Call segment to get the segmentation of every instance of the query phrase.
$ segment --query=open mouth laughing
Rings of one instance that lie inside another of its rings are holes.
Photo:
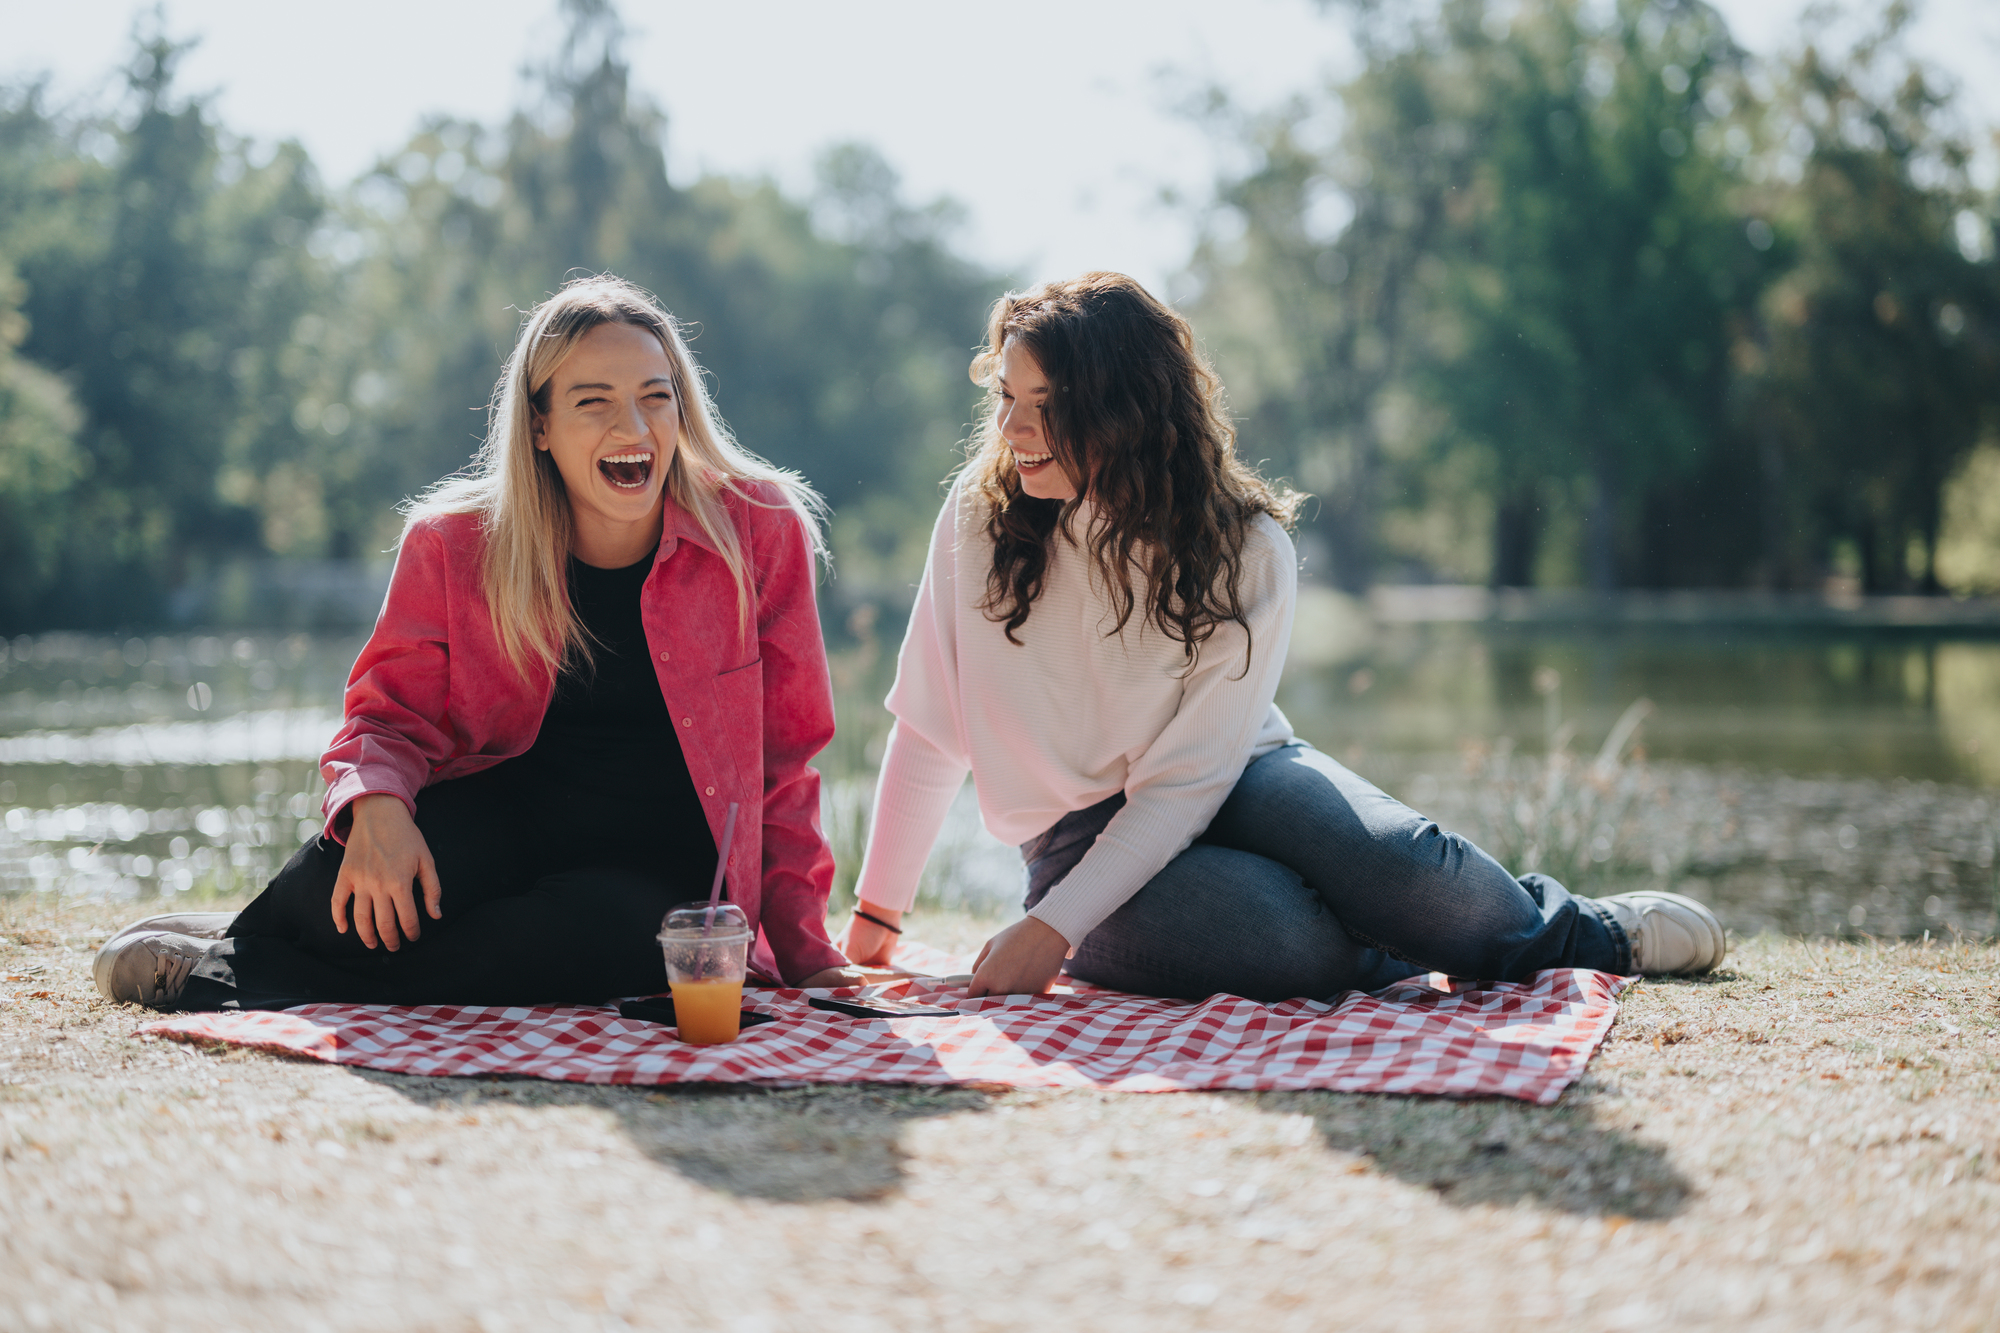
[[[1013,456],[1018,470],[1025,475],[1031,475],[1041,470],[1051,463],[1054,454],[1047,452],[1032,454],[1023,453],[1017,450]]]
[[[653,454],[645,451],[633,451],[610,456],[598,461],[598,470],[614,487],[627,490],[642,490],[649,482],[654,460]]]

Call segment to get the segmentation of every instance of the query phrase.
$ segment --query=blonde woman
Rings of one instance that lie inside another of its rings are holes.
[[[323,758],[325,826],[241,913],[154,918],[113,937],[96,958],[96,981],[107,997],[161,1008],[270,1007],[315,1000],[393,1003],[576,1002],[666,989],[656,931],[669,906],[707,895],[729,804],[741,806],[727,869],[728,896],[761,928],[752,966],[787,984],[840,985],[856,980],[823,931],[833,861],[818,824],[818,775],[805,762],[832,737],[834,716],[814,597],[817,501],[799,479],[741,450],[715,413],[675,320],[642,290],[610,276],[576,280],[531,313],[495,390],[487,442],[469,472],[443,480],[412,508],[383,612],[347,683],[344,723]]]

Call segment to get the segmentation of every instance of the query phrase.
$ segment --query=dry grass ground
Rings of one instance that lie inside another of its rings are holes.
[[[1638,987],[1588,1077],[1555,1107],[1322,1094],[1115,1096],[846,1087],[792,1091],[604,1089],[541,1083],[414,1079],[131,1038],[142,1012],[100,1002],[87,973],[92,948],[118,920],[108,909],[0,899],[0,1103],[0,1329],[495,1330],[644,1327],[706,1330],[1015,1329],[1056,1321],[1101,1330],[1425,1327],[2000,1329],[2000,949],[1758,940],[1741,943],[1717,977]]]

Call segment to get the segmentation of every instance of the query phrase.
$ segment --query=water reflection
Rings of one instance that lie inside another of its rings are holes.
[[[1560,706],[1580,737],[1602,737],[1634,698],[1650,698],[1658,708],[1645,727],[1645,752],[1655,760],[1727,765],[1804,775],[1832,774],[2000,785],[2000,643],[1861,636],[1716,634],[1636,629],[1597,634],[1568,629],[1441,625],[1395,627],[1375,633],[1355,655],[1291,671],[1282,700],[1299,729],[1320,744],[1393,756],[1454,752],[1463,738],[1541,737],[1548,698],[1534,687],[1537,672],[1553,671],[1560,680]]]
[[[1446,625],[1397,627],[1346,640],[1345,652],[1293,664],[1280,697],[1298,731],[1410,803],[1487,846],[1518,870],[1543,869],[1588,894],[1653,884],[1688,891],[1722,906],[1732,927],[1806,933],[1908,935],[1957,929],[1985,935],[1996,931],[1995,835],[2000,783],[2000,643],[1879,636],[1776,635]],[[1651,707],[1615,763],[1604,767],[1599,747],[1638,699]]]
[[[1353,617],[1304,619],[1281,700],[1300,733],[1405,799],[1489,846],[1518,869],[1546,869],[1585,893],[1667,884],[1716,902],[1738,930],[1914,935],[1926,931],[1994,932],[2000,783],[2000,644],[1974,641],[1497,629],[1463,625],[1380,629]],[[117,637],[52,635],[0,643],[0,892],[51,891],[122,899],[255,891],[317,826],[317,755],[336,726],[340,689],[361,634]],[[893,654],[869,618],[834,655],[842,735],[821,760],[844,886],[859,860]],[[1002,903],[1018,893],[1018,861],[978,828],[968,791],[932,861],[932,898]],[[1652,706],[1613,747],[1605,739],[1638,699]]]
[[[363,638],[359,634],[108,637],[51,633],[0,643],[0,892],[51,891],[124,900],[179,893],[228,894],[256,890],[318,825],[317,756],[337,726],[340,687]]]

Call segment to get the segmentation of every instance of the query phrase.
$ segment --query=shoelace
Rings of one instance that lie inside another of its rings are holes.
[[[184,987],[185,981],[197,960],[174,952],[156,953],[156,968],[154,980],[155,1001],[177,999]]]

